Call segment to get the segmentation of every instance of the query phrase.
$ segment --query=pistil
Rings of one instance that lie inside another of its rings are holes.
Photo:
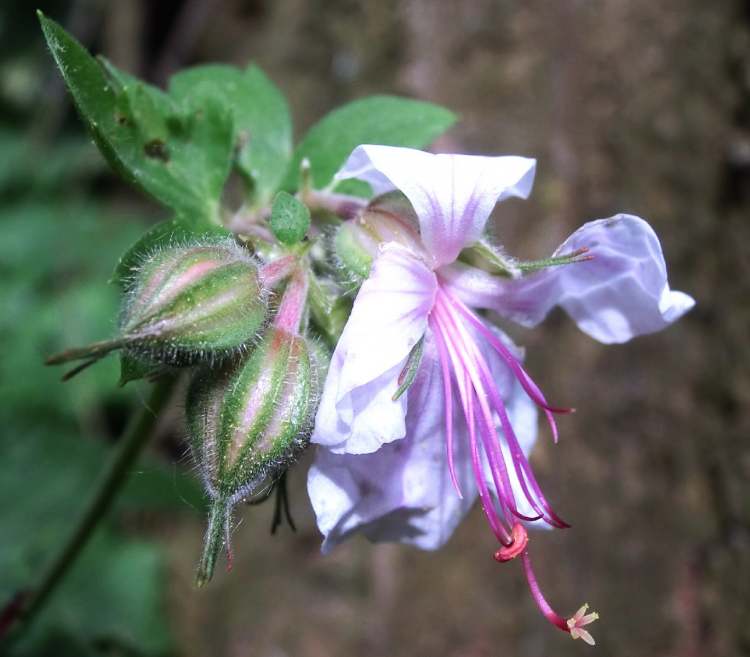
[[[569,633],[573,639],[581,639],[590,645],[596,645],[593,636],[584,627],[599,619],[597,612],[587,613],[588,605],[584,603],[571,618],[566,619],[561,616],[551,607],[542,593],[533,570],[528,550],[524,550],[521,556],[524,570],[531,593],[538,607],[547,620],[561,630]]]

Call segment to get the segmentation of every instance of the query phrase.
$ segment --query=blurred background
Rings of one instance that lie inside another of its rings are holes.
[[[0,14],[0,566],[1,601],[33,582],[68,530],[125,423],[147,393],[136,385],[117,390],[117,359],[107,360],[65,386],[41,364],[45,354],[112,334],[119,300],[108,278],[120,253],[164,212],[113,177],[86,137],[45,47],[33,10],[37,5],[91,48],[131,72],[160,85],[178,68],[201,62],[258,63],[289,96],[298,135],[328,110],[349,99],[382,91],[432,100],[458,112],[462,120],[436,147],[445,151],[534,156],[539,159],[537,185],[530,201],[504,203],[497,212],[496,233],[512,255],[544,257],[583,221],[625,211],[647,217],[663,241],[672,287],[695,295],[698,307],[672,329],[622,346],[604,347],[586,337],[560,312],[536,330],[512,333],[528,350],[528,369],[553,401],[579,410],[562,421],[560,446],[541,439],[532,461],[554,505],[575,529],[539,535],[532,541],[537,572],[550,601],[565,614],[586,600],[602,615],[594,629],[600,656],[718,657],[750,654],[750,345],[750,2],[689,0],[461,0],[161,0],[26,2],[3,0]],[[493,656],[564,657],[589,650],[549,627],[534,608],[520,568],[499,567],[490,557],[495,545],[476,507],[446,548],[434,554],[354,539],[324,559],[304,488],[306,463],[291,471],[291,501],[298,532],[283,527],[271,537],[272,504],[240,510],[233,573],[221,572],[204,592],[191,587],[204,527],[202,494],[185,455],[180,405],[176,403],[109,517],[15,654],[29,657],[115,655],[195,657]]]

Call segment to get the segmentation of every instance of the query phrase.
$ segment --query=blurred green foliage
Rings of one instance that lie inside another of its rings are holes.
[[[59,349],[114,334],[119,302],[117,286],[106,283],[120,254],[142,233],[145,220],[118,214],[86,194],[92,176],[101,172],[94,149],[82,139],[69,139],[53,149],[41,151],[22,129],[0,129],[0,188],[3,234],[0,244],[0,340],[7,347],[0,362],[0,419],[2,423],[0,495],[5,501],[0,546],[0,604],[4,605],[14,594],[33,585],[72,526],[109,454],[103,439],[114,435],[139,398],[140,390],[115,387],[119,372],[115,358],[106,360],[64,386],[59,380],[60,372],[43,367],[44,357]],[[143,465],[128,487],[109,523],[101,528],[27,636],[13,647],[13,654],[31,657],[112,654],[162,655],[170,652],[171,639],[164,613],[161,551],[156,543],[127,538],[118,521],[136,512],[202,506],[202,496],[195,482],[152,460]]]

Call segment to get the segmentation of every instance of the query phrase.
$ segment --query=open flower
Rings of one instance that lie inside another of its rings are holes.
[[[537,407],[541,408],[557,441],[556,415],[570,410],[552,407],[521,364],[522,354],[503,333],[475,311],[487,308],[528,327],[539,323],[555,304],[563,307],[584,332],[605,343],[624,342],[637,335],[660,330],[684,314],[695,303],[688,295],[670,290],[660,244],[649,224],[636,216],[622,215],[585,224],[533,273],[521,276],[522,269],[509,262],[507,276],[496,276],[457,259],[464,249],[480,240],[495,203],[513,196],[527,198],[532,186],[536,161],[527,158],[436,155],[409,149],[367,145],[355,148],[337,178],[357,178],[370,184],[376,195],[399,189],[411,203],[419,225],[403,224],[402,237],[379,244],[367,279],[363,283],[331,361],[312,440],[321,445],[309,475],[308,489],[327,550],[357,530],[374,540],[402,541],[428,550],[442,546],[477,496],[499,545],[495,557],[500,563],[521,556],[534,599],[547,618],[575,638],[594,641],[582,627],[596,618],[581,611],[567,620],[553,611],[540,592],[529,561],[525,524],[541,523],[558,528],[567,526],[546,501],[527,459],[537,434]],[[403,378],[416,372],[412,384],[403,395]]]

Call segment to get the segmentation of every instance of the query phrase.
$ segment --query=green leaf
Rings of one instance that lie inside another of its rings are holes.
[[[233,131],[231,114],[218,102],[207,100],[200,110],[183,107],[163,92],[119,71],[109,63],[103,65],[91,56],[81,44],[72,37],[58,24],[38,13],[47,43],[80,112],[101,152],[116,171],[138,187],[195,224],[217,223],[220,197],[231,165]]]
[[[214,99],[232,111],[235,130],[234,140],[238,149],[237,164],[239,170],[254,184],[254,205],[259,207],[268,204],[273,194],[279,187],[286,172],[292,152],[292,123],[287,103],[283,95],[258,67],[250,65],[245,71],[226,65],[207,65],[186,70],[172,77],[169,88],[171,96],[181,99],[192,106],[200,107]]]
[[[287,192],[280,191],[274,199],[269,223],[272,231],[278,240],[284,244],[291,245],[298,243],[304,238],[310,226],[311,217],[309,209],[295,197]]]
[[[296,149],[284,183],[284,188],[290,190],[297,189],[301,161],[306,158],[310,161],[313,184],[317,189],[326,186],[354,148],[362,144],[376,144],[420,148],[429,144],[450,127],[457,117],[449,110],[430,103],[391,96],[373,96],[352,102],[328,114],[310,130]]]

